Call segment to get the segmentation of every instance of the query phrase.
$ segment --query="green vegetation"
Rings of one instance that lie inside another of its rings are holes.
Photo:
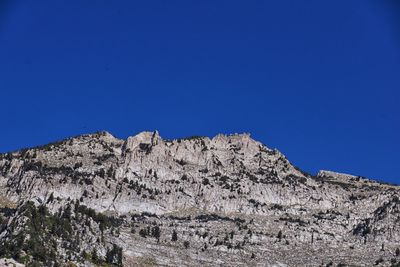
[[[153,227],[147,226],[146,228],[140,229],[139,234],[141,237],[146,238],[149,236],[157,239],[158,240],[159,240],[161,235],[161,231],[159,226],[155,226]]]
[[[178,238],[176,230],[173,230],[171,241],[175,242],[179,239]]]
[[[282,236],[282,232],[280,229],[277,235],[277,238],[280,239],[281,239],[283,235]]]
[[[184,241],[183,246],[184,244],[185,249],[188,249],[190,245],[189,241]]]
[[[0,257],[13,258],[18,261],[33,266],[50,266],[57,263],[57,246],[56,239],[60,239],[69,244],[69,248],[73,251],[77,251],[78,249],[75,242],[71,224],[69,220],[63,216],[55,216],[50,214],[44,205],[37,207],[31,202],[27,202],[20,208],[20,212],[26,219],[24,226],[20,231],[15,234],[11,234],[0,243]],[[15,220],[9,229],[13,229],[17,227]]]
[[[121,219],[110,216],[107,216],[101,213],[96,213],[96,211],[83,205],[80,205],[79,202],[76,202],[75,207],[75,212],[86,215],[87,216],[93,219],[93,221],[94,221],[99,224],[99,227],[102,232],[106,229],[112,227],[117,227],[121,225],[122,221]]]
[[[122,248],[115,245],[107,251],[106,257],[101,257],[94,248],[90,253],[80,251],[80,241],[81,237],[79,231],[76,231],[78,221],[90,218],[97,223],[102,231],[107,228],[120,225],[119,219],[111,217],[98,213],[91,209],[77,203],[75,206],[75,214],[80,216],[74,217],[73,209],[70,204],[66,205],[64,209],[60,209],[56,214],[51,214],[48,210],[45,205],[35,206],[34,203],[29,201],[19,208],[11,224],[7,226],[9,230],[7,235],[3,238],[0,244],[0,258],[12,258],[21,263],[31,266],[61,266],[60,264],[65,261],[65,256],[70,260],[75,260],[79,261],[88,260],[100,266],[122,266]],[[66,255],[59,254],[61,246],[66,251]],[[85,225],[83,231],[87,231],[88,224],[79,223],[79,225]],[[14,213],[9,212],[5,213],[14,215]]]
[[[106,263],[111,264],[117,266],[122,266],[122,248],[118,247],[117,245],[113,244],[113,248],[111,250],[107,250],[106,257]]]

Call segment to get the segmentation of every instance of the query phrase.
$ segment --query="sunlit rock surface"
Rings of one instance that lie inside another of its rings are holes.
[[[394,266],[400,259],[399,243],[400,239],[399,187],[381,183],[361,177],[321,170],[317,176],[309,175],[291,164],[279,151],[271,149],[251,138],[249,134],[218,135],[211,139],[207,137],[194,137],[166,141],[156,132],[142,132],[123,141],[106,132],[95,134],[80,136],[44,146],[0,155],[0,258],[11,259],[28,266],[92,266],[104,264],[119,266],[354,266]]]

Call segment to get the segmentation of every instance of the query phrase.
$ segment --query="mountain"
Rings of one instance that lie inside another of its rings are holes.
[[[5,266],[7,261],[31,266],[374,266],[399,266],[400,258],[400,212],[399,187],[356,176],[321,170],[316,176],[305,173],[291,164],[284,155],[252,139],[249,134],[219,135],[212,138],[198,136],[173,140],[163,140],[157,132],[143,132],[124,140],[117,139],[106,131],[72,138],[43,146],[0,155],[0,257]]]

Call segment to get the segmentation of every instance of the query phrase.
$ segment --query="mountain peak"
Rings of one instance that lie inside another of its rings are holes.
[[[158,131],[144,131],[132,136],[128,137],[127,142],[127,143],[131,148],[136,147],[140,144],[144,143],[145,144],[149,144],[154,145],[158,144],[159,141],[162,141],[162,139],[159,134]]]

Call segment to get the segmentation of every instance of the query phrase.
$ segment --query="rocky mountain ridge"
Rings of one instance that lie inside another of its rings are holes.
[[[295,167],[278,150],[273,150],[254,140],[248,134],[218,135],[213,138],[199,137],[171,140],[163,140],[157,132],[142,132],[123,141],[106,132],[101,132],[68,139],[44,146],[0,155],[0,257],[12,259],[29,266],[140,266],[249,266],[370,266],[374,264],[381,266],[396,266],[400,255],[398,244],[400,240],[399,187],[380,183],[361,177],[324,171],[312,176]]]

